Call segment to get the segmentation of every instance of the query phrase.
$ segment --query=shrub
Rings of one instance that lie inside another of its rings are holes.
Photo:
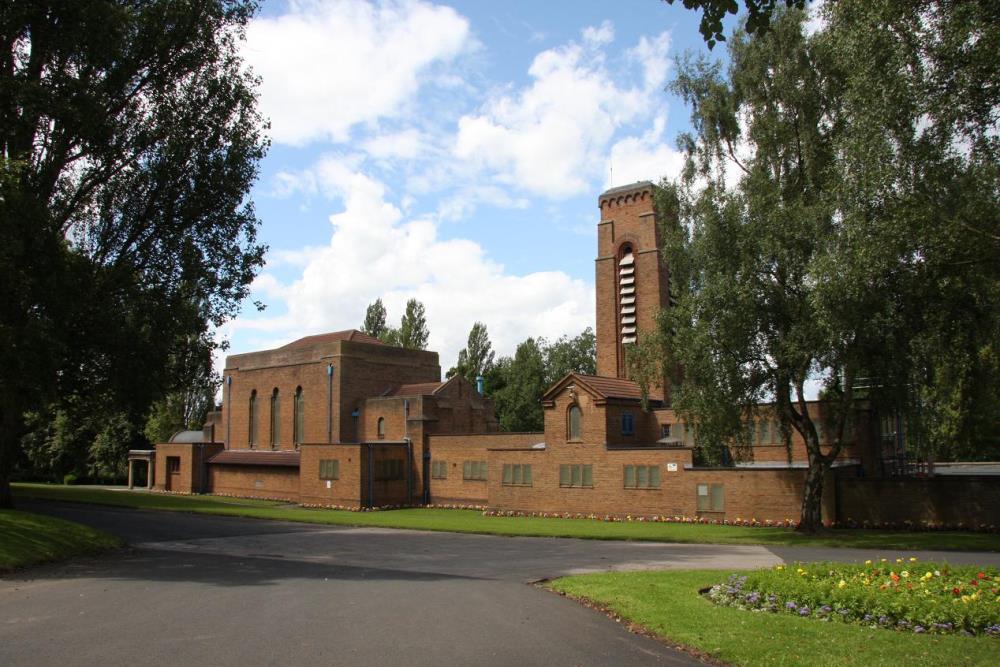
[[[78,476],[74,473],[68,473],[63,476],[63,485],[75,485],[78,481]]]
[[[759,612],[784,613],[825,621],[851,622],[876,627],[918,633],[959,633],[1000,637],[1000,572],[996,568],[954,567],[945,564],[919,563],[916,558],[906,559],[867,561],[862,565],[835,563],[782,565],[741,576],[733,575],[725,582],[711,588],[707,596],[718,604]]]

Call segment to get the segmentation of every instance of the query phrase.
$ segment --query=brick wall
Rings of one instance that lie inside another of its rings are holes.
[[[838,477],[836,485],[839,490],[838,520],[901,523],[906,521],[955,525],[960,523],[971,527],[981,525],[1000,525],[1000,477],[972,476],[937,477],[922,479],[876,479],[854,478],[843,475]]]
[[[223,449],[222,443],[162,443],[155,446],[154,488],[163,491],[167,490],[178,493],[200,493],[208,491],[207,467],[205,463],[209,458]],[[179,474],[169,475],[167,457],[179,458]]]
[[[226,465],[210,464],[208,468],[209,482],[212,493],[219,495],[229,495],[243,497],[252,497],[299,502],[299,469],[294,467],[249,465]]]
[[[443,479],[431,478],[430,483],[430,503],[435,504],[487,504],[489,481],[467,480],[463,479],[463,465],[465,461],[487,461],[487,476],[490,481],[499,474],[499,470],[489,463],[489,449],[527,448],[544,440],[544,433],[493,433],[469,435],[430,435],[425,438],[431,457],[431,471],[435,460],[447,462],[447,477]]]
[[[363,458],[362,445],[354,444],[303,444],[300,450],[300,502],[304,504],[332,506],[357,507],[362,506],[362,464]],[[319,478],[320,460],[330,459],[339,461],[339,479],[328,482]]]

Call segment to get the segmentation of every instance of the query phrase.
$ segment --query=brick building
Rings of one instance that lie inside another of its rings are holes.
[[[544,432],[499,434],[491,402],[460,376],[442,383],[437,353],[393,347],[353,330],[302,338],[280,348],[228,357],[224,374],[223,407],[203,430],[155,448],[155,489],[282,499],[309,505],[353,508],[391,505],[452,504],[485,506],[497,510],[786,520],[799,517],[806,464],[805,444],[796,436],[787,448],[765,405],[752,428],[754,443],[752,460],[721,468],[696,465],[691,430],[671,409],[666,381],[652,388],[645,403],[624,364],[625,349],[654,324],[657,311],[670,305],[669,274],[659,254],[662,241],[653,203],[654,185],[644,182],[607,191],[599,197],[598,254],[596,260],[597,376],[570,374],[555,383],[543,396]],[[877,515],[877,504],[852,502],[872,489],[859,487],[857,480],[878,470],[878,419],[860,406],[854,420],[854,439],[835,464],[841,478],[851,481],[852,497],[845,501],[860,518]],[[826,484],[824,515],[837,517],[839,483]],[[825,424],[823,403],[808,406],[817,424]]]

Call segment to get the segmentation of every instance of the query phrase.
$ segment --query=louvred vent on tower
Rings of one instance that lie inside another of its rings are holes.
[[[635,260],[631,249],[627,249],[619,262],[620,325],[622,344],[636,343],[635,270]]]

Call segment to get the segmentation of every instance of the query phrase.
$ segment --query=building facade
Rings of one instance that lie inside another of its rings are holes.
[[[796,434],[787,446],[767,405],[749,426],[754,436],[751,460],[717,467],[697,465],[692,430],[672,411],[667,381],[653,387],[644,402],[638,385],[629,378],[624,354],[641,332],[653,329],[658,311],[670,307],[669,272],[660,255],[662,240],[654,204],[655,186],[646,182],[609,190],[599,197],[598,247],[595,261],[597,376],[570,374],[556,382],[543,396],[544,430],[536,433],[499,433],[491,401],[461,376],[442,382],[437,353],[392,347],[354,330],[306,337],[277,349],[230,356],[226,362],[222,411],[213,415],[202,436],[156,446],[155,489],[279,499],[315,506],[354,508],[425,504],[479,506],[498,511],[736,519],[781,522],[799,517],[807,460],[804,444]],[[854,416],[852,437],[835,464],[834,474],[846,480],[863,479],[878,470],[880,441],[876,416],[860,405]],[[861,513],[857,503],[837,497],[838,483],[826,485],[824,514],[834,520],[842,503]],[[815,401],[808,406],[817,424],[825,424],[824,404]]]

